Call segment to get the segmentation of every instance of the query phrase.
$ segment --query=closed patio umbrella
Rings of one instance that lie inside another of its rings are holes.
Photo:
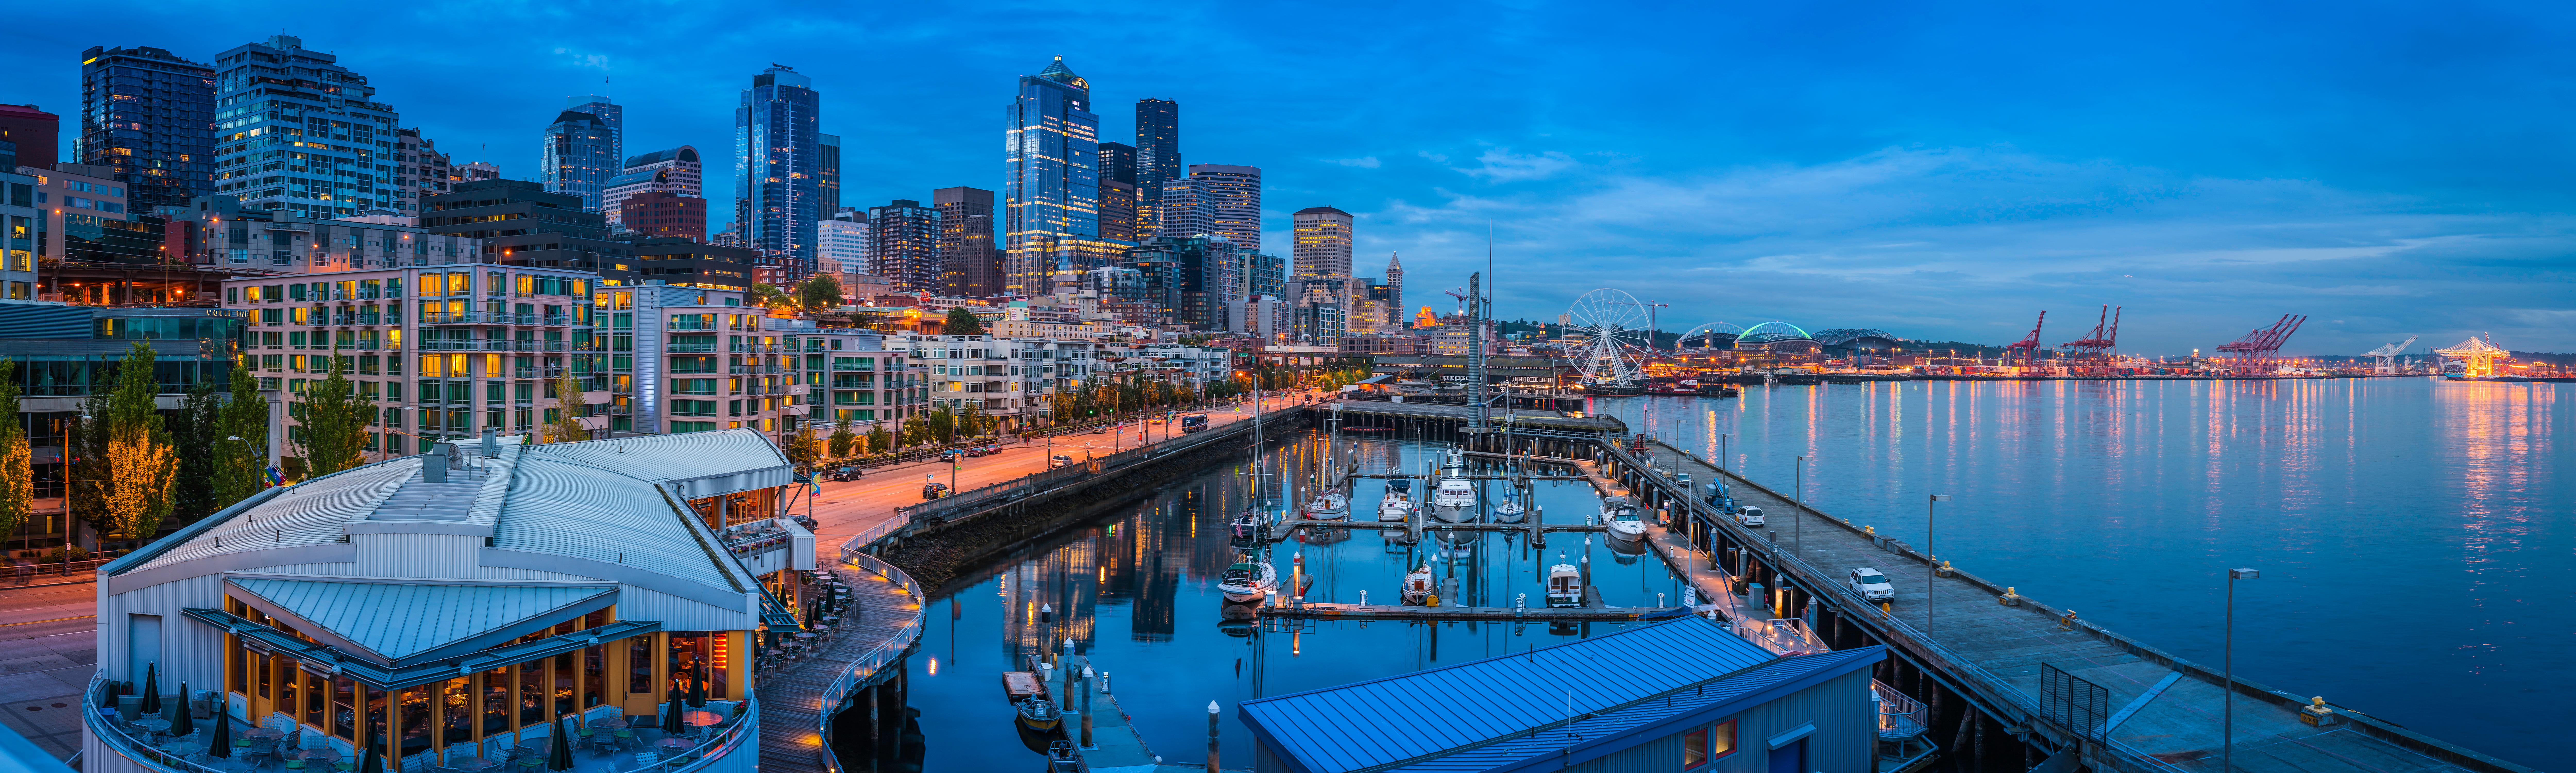
[[[179,705],[173,713],[172,724],[169,730],[169,735],[182,737],[192,735],[195,731],[192,711],[189,711],[186,705],[189,692],[187,683],[183,682],[181,686]]]
[[[212,756],[220,758],[229,757],[233,741],[229,730],[228,693],[222,693],[213,720],[215,724],[207,751]]]
[[[705,680],[701,677],[692,680],[692,684],[688,696],[687,705],[692,708],[704,708],[706,704]]]
[[[554,732],[551,734],[545,768],[551,771],[570,771],[574,765],[568,734],[560,714],[555,721]]]
[[[676,737],[685,734],[681,693],[676,687],[669,692],[668,704],[662,716],[661,728],[667,736]]]
[[[142,688],[143,693],[140,700],[140,711],[145,714],[156,714],[162,712],[162,706],[157,685],[157,663],[149,663],[147,667],[147,675]]]
[[[371,744],[364,750],[357,773],[384,773],[382,754],[377,746]]]

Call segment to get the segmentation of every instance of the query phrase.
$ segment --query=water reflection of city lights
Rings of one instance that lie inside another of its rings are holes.
[[[937,675],[939,671],[939,661],[935,656],[927,660],[927,674],[933,676]]]

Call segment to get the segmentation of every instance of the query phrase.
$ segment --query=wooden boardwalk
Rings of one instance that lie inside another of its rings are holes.
[[[821,732],[826,694],[847,668],[881,647],[904,647],[919,636],[921,602],[901,582],[837,561],[824,561],[852,590],[855,611],[843,614],[832,643],[819,655],[799,663],[783,673],[763,674],[755,690],[761,712],[760,745],[761,768],[769,773],[833,773],[826,763],[827,740]]]

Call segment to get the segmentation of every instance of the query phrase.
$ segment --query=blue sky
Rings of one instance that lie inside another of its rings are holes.
[[[953,12],[935,4],[401,3],[369,16],[304,5],[181,2],[136,8],[109,24],[78,3],[23,6],[0,35],[0,100],[76,112],[78,52],[90,45],[156,45],[205,61],[230,46],[285,31],[368,75],[402,115],[462,161],[487,154],[513,178],[531,173],[540,132],[568,95],[608,90],[626,108],[629,151],[683,144],[729,155],[732,106],[751,75],[775,61],[811,74],[824,96],[824,129],[846,138],[844,203],[873,204],[953,185],[1000,186],[1000,117],[1014,80],[1059,55],[1092,83],[1106,139],[1131,140],[1134,100],[1165,97],[1182,103],[1184,160],[1264,167],[1270,242],[1284,250],[1290,211],[1329,204],[1357,214],[1362,274],[1402,252],[1419,307],[1482,266],[1486,220],[1496,222],[1504,315],[1551,318],[1586,289],[1612,286],[1664,304],[1662,327],[1785,320],[1808,328],[1877,327],[1915,338],[2010,342],[2047,308],[2050,344],[2079,337],[2100,303],[2124,305],[2123,350],[2154,354],[2207,350],[2288,312],[2313,316],[2287,351],[2347,355],[2416,333],[2435,345],[2489,332],[2514,349],[2576,352],[2571,120],[2570,11],[2541,4],[2171,4],[2122,8],[2033,3],[1249,4],[988,3]]]

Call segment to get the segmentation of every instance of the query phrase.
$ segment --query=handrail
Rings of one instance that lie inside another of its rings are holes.
[[[103,667],[95,673],[85,693],[80,711],[90,736],[104,742],[128,760],[180,773],[225,773],[209,767],[186,761],[132,737],[120,723],[110,722],[100,714],[99,709],[112,707],[113,702],[106,699],[106,691],[111,684]]]
[[[828,722],[841,710],[849,692],[901,657],[919,637],[923,624],[927,600],[918,584],[898,568],[861,551],[868,544],[861,539],[873,539],[865,533],[843,543],[840,553],[843,562],[874,573],[899,586],[913,599],[910,618],[896,634],[853,659],[823,692],[819,715],[824,726],[816,729],[824,737],[829,739]],[[828,742],[820,749],[826,772],[843,770]]]

